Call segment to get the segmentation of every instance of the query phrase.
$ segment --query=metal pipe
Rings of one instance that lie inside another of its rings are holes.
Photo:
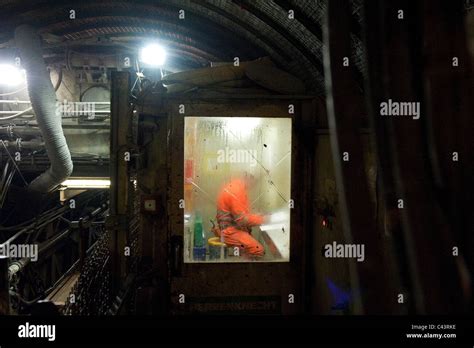
[[[29,101],[23,101],[12,99],[10,100],[0,100],[0,104],[31,104],[31,102]]]
[[[71,228],[67,228],[62,232],[47,240],[39,245],[38,250],[38,258],[59,242],[69,236],[69,234],[75,229]],[[79,224],[80,233],[83,233],[82,228],[85,224],[90,222],[101,213],[105,212],[108,208],[108,203],[104,203],[99,207],[89,214],[84,217],[80,219]],[[11,264],[8,268],[8,278],[10,279],[17,273],[22,270],[25,266],[29,264],[30,260],[29,258],[22,258],[11,263]],[[84,248],[81,252],[79,264],[83,263],[87,254],[88,254],[91,248],[87,248],[87,242],[84,238],[80,246]],[[2,245],[7,245],[8,241]]]
[[[0,111],[0,114],[5,114],[7,115],[14,114],[25,111],[26,113],[26,111],[30,112],[32,110],[26,109],[22,111],[9,111],[11,110],[5,111]],[[85,113],[82,111],[69,111],[65,113],[64,112],[61,114],[76,114],[80,115]],[[99,113],[106,114],[110,113],[110,110],[94,110],[94,113]],[[21,115],[33,115],[31,114],[25,113]]]
[[[26,149],[38,149],[43,147],[44,146],[44,142],[36,141],[19,141],[21,142],[4,140],[5,141],[3,141],[6,147],[16,147],[16,148],[20,147]]]
[[[31,101],[24,100],[20,100],[10,99],[8,100],[0,100],[0,104],[31,104]],[[98,105],[110,105],[110,102],[81,102],[79,103],[84,103]]]

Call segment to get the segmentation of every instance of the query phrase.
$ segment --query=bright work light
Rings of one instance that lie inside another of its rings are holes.
[[[0,85],[15,86],[17,86],[25,82],[25,71],[18,68],[13,65],[0,64]]]
[[[142,49],[140,53],[140,60],[141,62],[151,66],[161,66],[165,63],[166,59],[166,51],[160,46],[156,44],[149,44]]]
[[[105,189],[110,187],[110,180],[108,179],[90,179],[85,178],[81,179],[68,179],[64,181],[61,185],[64,187],[71,189],[80,189],[97,188],[101,188]]]

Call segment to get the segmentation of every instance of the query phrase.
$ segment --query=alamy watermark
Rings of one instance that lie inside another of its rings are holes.
[[[219,149],[217,152],[217,163],[248,163],[252,167],[256,166],[257,162],[257,150],[239,149],[230,149],[228,146],[224,149]]]
[[[0,257],[11,258],[28,258],[35,263],[38,259],[38,244],[12,244],[7,243],[3,244],[0,244]]]
[[[95,107],[95,103],[89,102],[72,102],[65,100],[61,102],[59,100],[56,104],[56,115],[59,116],[77,117],[78,116],[87,116],[88,119],[94,119],[96,112]]]
[[[327,258],[355,258],[359,262],[363,262],[365,259],[365,244],[339,244],[335,241],[331,244],[326,244],[324,247],[324,256]]]
[[[392,99],[388,99],[388,101],[380,103],[380,116],[409,116],[416,120],[420,118],[421,107],[420,106],[420,102],[402,102],[392,101]]]
[[[43,325],[31,324],[27,322],[23,325],[18,325],[18,338],[46,338],[50,341],[55,341],[56,335],[56,325],[49,325],[45,324]]]

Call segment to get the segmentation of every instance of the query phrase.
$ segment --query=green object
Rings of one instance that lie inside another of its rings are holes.
[[[194,225],[194,247],[203,247],[204,245],[204,237],[203,232],[202,219],[201,215],[197,212],[195,216]]]

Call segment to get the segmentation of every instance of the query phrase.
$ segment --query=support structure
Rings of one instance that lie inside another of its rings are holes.
[[[8,315],[10,312],[9,288],[8,273],[8,258],[0,256],[0,315]]]
[[[433,123],[449,138],[460,136],[469,141],[465,136],[468,122],[461,122],[467,110],[466,101],[466,91],[473,90],[466,84],[467,78],[451,80],[451,71],[446,81],[450,81],[449,88],[437,88],[442,94],[433,95],[432,84],[443,82],[441,71],[452,68],[452,59],[439,50],[429,46],[439,46],[440,36],[434,37],[430,31],[442,25],[453,29],[456,34],[446,36],[442,46],[448,41],[452,42],[460,57],[465,57],[465,44],[455,39],[463,33],[463,26],[451,24],[458,22],[456,11],[462,10],[462,1],[453,1],[448,4],[441,0],[418,2],[408,1],[382,2],[365,1],[365,36],[368,72],[367,94],[370,119],[376,135],[377,153],[382,175],[383,190],[393,224],[400,225],[400,238],[403,240],[410,306],[413,311],[420,314],[461,313],[467,310],[467,297],[470,291],[470,281],[462,253],[455,255],[453,247],[460,244],[453,227],[469,225],[450,222],[450,212],[445,209],[448,204],[442,196],[454,188],[448,181],[441,182],[439,162],[450,171],[457,172],[457,166],[468,168],[469,154],[461,149],[465,156],[465,163],[455,163],[452,159],[452,148],[435,147]],[[407,116],[382,116],[381,103],[390,101],[416,103],[420,106],[419,115]],[[448,114],[441,114],[440,105],[453,107]],[[433,24],[426,31],[420,18],[425,18]],[[461,182],[459,187],[470,187],[469,182]],[[447,118],[442,125],[438,123],[440,117]],[[451,92],[454,88],[457,92],[457,96]]]
[[[131,158],[128,139],[131,117],[131,109],[129,101],[129,73],[125,72],[113,72],[112,77],[111,102],[111,122],[110,145],[110,178],[111,182],[110,193],[110,206],[109,210],[110,214],[107,219],[107,228],[110,235],[111,268],[113,276],[112,282],[116,293],[118,286],[123,283],[127,274],[127,259],[125,254],[127,243],[127,207],[129,187],[128,172],[128,164]]]
[[[344,0],[337,0],[328,2],[328,9],[324,31],[324,41],[326,48],[324,55],[328,121],[331,139],[331,143],[345,243],[363,245],[365,249],[365,260],[360,263],[349,259],[349,272],[351,280],[352,290],[355,294],[354,301],[354,314],[372,314],[388,312],[390,307],[395,303],[395,296],[390,297],[387,285],[386,275],[382,270],[385,263],[382,253],[383,249],[381,239],[377,234],[374,203],[371,197],[364,162],[364,145],[361,137],[355,130],[366,124],[366,112],[362,94],[357,88],[355,76],[350,66],[355,63],[351,61],[350,14],[349,4]],[[380,302],[381,297],[386,300]]]

